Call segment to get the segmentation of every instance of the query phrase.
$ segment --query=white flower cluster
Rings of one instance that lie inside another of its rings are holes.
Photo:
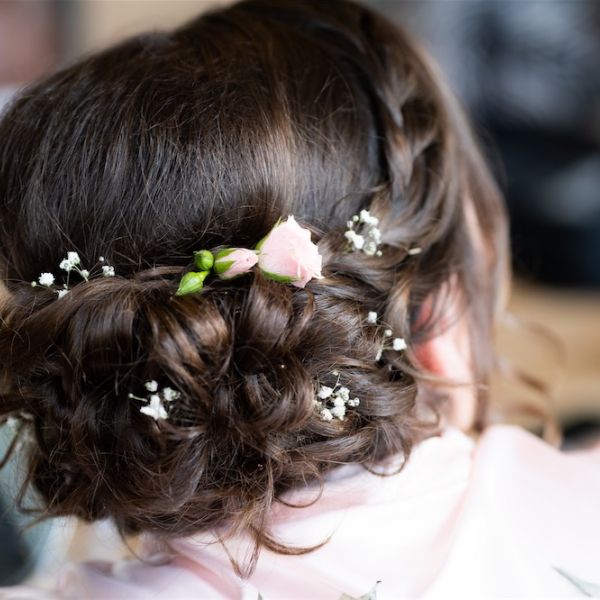
[[[139,397],[131,393],[127,394],[129,398],[139,400],[146,404],[140,407],[140,412],[151,417],[157,421],[167,419],[168,415],[164,402],[171,402],[178,399],[181,395],[181,393],[169,387],[164,387],[159,392],[158,383],[154,380],[146,381],[144,386],[149,393],[148,398]]]
[[[57,294],[58,298],[62,298],[70,291],[68,285],[71,270],[77,272],[85,281],[89,281],[90,273],[87,269],[82,268],[81,264],[81,260],[78,253],[73,251],[68,251],[66,257],[59,264],[59,268],[67,272],[67,280],[63,287],[55,290]],[[35,287],[39,285],[50,288],[55,284],[55,278],[53,274],[49,272],[45,272],[40,274],[37,281],[32,281],[30,286]],[[115,276],[114,266],[102,265],[102,276],[109,277]],[[105,262],[104,256],[98,259],[102,262]]]
[[[402,352],[407,348],[407,344],[404,338],[398,337],[394,337],[393,332],[390,328],[384,329],[384,340],[383,344],[376,354],[375,359],[377,363],[382,357],[384,350],[392,350],[398,352]],[[378,314],[374,311],[369,311],[366,320],[368,324],[374,325],[378,325]],[[391,338],[391,345],[388,343]]]
[[[89,277],[89,272],[85,270],[80,268],[81,260],[77,252],[69,251],[66,258],[62,260],[59,264],[59,268],[68,272],[75,270],[81,274],[85,278]],[[81,273],[83,270],[83,274]]]
[[[348,230],[345,233],[345,237],[348,242],[350,251],[358,250],[369,256],[379,256],[383,255],[379,247],[381,243],[381,232],[379,228],[379,219],[371,215],[369,211],[362,209],[358,215],[354,215],[347,223]]]
[[[333,387],[321,385],[317,393],[317,398],[314,402],[320,416],[323,421],[331,421],[336,418],[342,422],[345,418],[347,407],[357,407],[360,403],[359,397],[350,398],[350,391],[347,387],[339,385],[339,375],[336,370],[331,373],[338,378],[336,383]]]
[[[105,277],[114,277],[115,275],[115,269],[113,266],[107,265],[102,265],[101,270],[102,268],[102,275]],[[99,262],[105,262],[106,260],[103,255],[99,257]]]

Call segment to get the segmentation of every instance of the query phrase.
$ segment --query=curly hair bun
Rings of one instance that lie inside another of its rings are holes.
[[[401,439],[410,421],[411,389],[400,389],[376,363],[377,337],[353,299],[336,296],[327,282],[313,286],[311,291],[292,288],[253,274],[249,280],[215,281],[200,294],[178,297],[173,294],[176,284],[164,268],[160,274],[146,272],[137,281],[118,277],[96,279],[74,286],[69,294],[57,301],[49,290],[36,290],[37,310],[12,302],[0,347],[10,358],[5,366],[15,387],[3,397],[4,403],[31,416],[35,425],[37,442],[33,456],[34,482],[55,514],[74,514],[89,520],[112,516],[125,531],[153,530],[178,536],[221,524],[224,516],[247,515],[252,506],[259,516],[267,507],[268,499],[315,476],[334,462],[361,461],[384,457],[390,450],[386,438]],[[316,382],[334,385],[334,366],[345,385],[362,400],[359,407],[349,412],[343,422],[325,422],[315,412]],[[181,391],[181,397],[169,407],[169,420],[156,422],[141,413],[139,401],[128,397],[132,390],[139,392],[148,379]],[[379,427],[365,426],[379,418],[383,420]]]
[[[0,352],[3,358],[0,418],[21,417],[23,430],[35,433],[29,447],[29,482],[42,494],[45,515],[75,515],[88,520],[112,517],[123,533],[150,531],[169,537],[211,529],[251,532],[258,544],[286,551],[268,536],[267,510],[290,489],[318,479],[340,463],[358,462],[370,468],[401,452],[407,458],[414,443],[436,429],[418,416],[416,398],[425,396],[412,348],[433,332],[441,311],[435,302],[425,319],[420,308],[452,281],[471,311],[481,365],[490,344],[493,306],[505,258],[505,227],[500,198],[457,106],[422,54],[404,33],[364,6],[344,0],[250,0],[205,15],[175,31],[134,37],[33,84],[16,98],[0,122],[0,264],[8,294],[1,304]],[[195,249],[253,248],[284,215],[294,215],[310,228],[323,260],[323,279],[311,279],[304,289],[269,280],[253,272],[228,281],[209,277],[200,293],[176,296],[177,285]],[[367,208],[380,220],[382,254],[348,251],[347,221]],[[76,251],[86,265],[105,255],[116,276],[74,276],[62,298],[49,285],[67,283],[57,267],[66,249]],[[181,394],[153,418],[146,402],[150,388],[177,390]],[[476,249],[467,234],[475,221],[488,247]],[[29,284],[45,273],[36,288]]]

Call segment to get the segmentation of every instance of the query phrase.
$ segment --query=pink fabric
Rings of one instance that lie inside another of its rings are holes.
[[[371,590],[378,579],[377,600],[420,597],[433,598],[531,597],[581,597],[585,595],[556,568],[584,581],[600,584],[600,451],[562,454],[519,428],[493,425],[476,444],[454,428],[419,445],[402,473],[383,479],[354,466],[343,467],[333,473],[320,500],[307,509],[278,508],[273,517],[278,538],[294,545],[315,545],[331,534],[331,539],[323,548],[303,556],[283,556],[262,552],[255,574],[246,583],[235,576],[224,548],[206,535],[174,541],[175,559],[163,566],[152,566],[133,561],[110,565],[82,565],[64,573],[59,584],[59,597],[128,599],[149,598],[207,598],[257,600],[259,591],[264,600],[338,600],[343,592],[357,597]],[[240,559],[248,549],[247,541],[239,539],[227,543],[228,551]],[[315,490],[302,490],[288,499],[300,503],[312,497]],[[32,594],[25,596],[7,595],[1,597],[53,597]]]

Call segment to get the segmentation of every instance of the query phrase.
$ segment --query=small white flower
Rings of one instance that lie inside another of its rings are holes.
[[[346,413],[346,409],[344,404],[340,405],[337,405],[330,409],[330,411],[333,417],[337,418],[340,420],[344,420],[344,418]]]
[[[414,247],[408,250],[408,254],[412,256],[422,253],[422,248],[418,247]]]
[[[347,411],[347,407],[354,407],[359,405],[359,398],[350,399],[350,392],[348,388],[339,384],[339,372],[336,370],[331,373],[338,377],[338,380],[333,387],[325,386],[321,385],[317,393],[317,398],[313,400],[313,404],[319,413],[321,420],[329,421],[336,419],[343,421]]]
[[[377,322],[378,316],[377,312],[373,311],[369,311],[368,315],[367,316],[367,323],[372,324],[376,324]]]
[[[380,244],[382,239],[382,235],[380,229],[376,227],[374,227],[369,230],[369,235],[372,241],[376,244]]]
[[[152,395],[150,398],[150,404],[140,407],[140,412],[149,416],[150,416],[156,420],[166,419],[168,418],[168,414],[163,405],[158,395]]]
[[[48,272],[43,272],[45,273],[41,273],[38,279],[39,284],[45,286],[49,287],[50,286],[54,283],[55,279],[53,274]]]
[[[104,256],[100,256],[99,258],[99,262],[103,262],[105,261],[105,257]]]
[[[88,278],[90,274],[88,270],[84,269],[80,271],[81,276],[85,279],[87,279]]]
[[[31,287],[35,287],[37,286],[37,282],[35,281],[31,281]]]
[[[326,408],[323,408],[320,413],[320,416],[322,420],[326,421],[330,421],[334,418],[333,417],[332,411]]]
[[[407,347],[406,341],[402,338],[396,338],[393,339],[392,347],[394,351],[402,351],[406,349]]]
[[[349,390],[347,387],[343,386],[337,390],[336,395],[346,401],[349,399]]]
[[[345,236],[348,241],[351,250],[361,250],[366,256],[381,256],[381,252],[378,247],[382,240],[382,234],[378,227],[379,223],[379,219],[371,214],[368,210],[362,209],[359,214],[352,217],[352,220],[347,222],[348,229],[345,233]]]
[[[102,272],[103,276],[107,277],[111,277],[115,276],[115,270],[113,266],[103,265],[102,268]]]
[[[67,258],[68,262],[72,265],[76,265],[80,264],[81,260],[77,252],[71,251],[67,253]]]
[[[169,387],[165,387],[162,391],[163,397],[165,401],[169,402],[173,401],[177,399],[181,396],[180,392],[177,391]]]
[[[363,246],[363,252],[368,256],[373,256],[375,255],[377,251],[377,247],[376,243],[372,241],[367,241]]]
[[[59,299],[65,296],[69,293],[69,290],[67,289],[61,289],[57,290],[57,298]]]
[[[360,250],[362,249],[365,243],[365,240],[363,236],[358,234],[354,230],[349,230],[345,232],[345,236],[351,245],[353,249]]]
[[[376,217],[371,215],[368,210],[362,209],[359,214],[359,218],[360,222],[370,226],[375,227],[379,224],[379,219]]]
[[[386,337],[390,337],[394,334],[393,333],[391,329],[386,329],[384,332],[384,336]]]
[[[157,381],[153,380],[152,380],[145,382],[144,387],[150,392],[156,392],[158,389],[158,385]]]
[[[76,268],[76,266],[80,264],[81,260],[77,252],[69,251],[66,258],[62,260],[59,264],[60,269],[64,270],[68,272]]]
[[[144,387],[150,394],[148,398],[139,397],[132,393],[128,393],[129,398],[148,403],[140,408],[140,412],[152,417],[156,420],[169,418],[163,402],[172,402],[180,397],[181,393],[168,386],[159,391],[158,381],[151,380],[144,383]]]
[[[331,396],[333,392],[333,388],[332,388],[328,386],[321,386],[318,393],[318,398],[322,399],[326,399],[330,397]]]

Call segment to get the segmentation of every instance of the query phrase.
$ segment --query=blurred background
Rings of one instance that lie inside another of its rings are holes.
[[[523,370],[549,387],[552,407],[565,432],[565,448],[580,448],[600,428],[600,0],[364,0],[410,30],[434,55],[457,95],[468,109],[506,197],[511,219],[515,280],[509,306],[513,315],[499,333],[500,350],[508,366]],[[20,87],[50,71],[136,32],[173,27],[208,8],[228,2],[215,0],[0,0],[0,109]],[[13,512],[8,499],[18,476],[18,462],[12,462],[0,475],[0,586],[27,579],[40,582],[66,559],[115,558],[115,552],[127,553],[108,522],[86,527],[69,521],[58,521],[29,528],[22,534],[24,519]],[[550,399],[504,376],[495,383],[493,394],[496,418],[518,406],[543,408]],[[10,442],[10,425],[0,430],[0,444]],[[535,429],[540,423],[533,418],[523,423]]]

